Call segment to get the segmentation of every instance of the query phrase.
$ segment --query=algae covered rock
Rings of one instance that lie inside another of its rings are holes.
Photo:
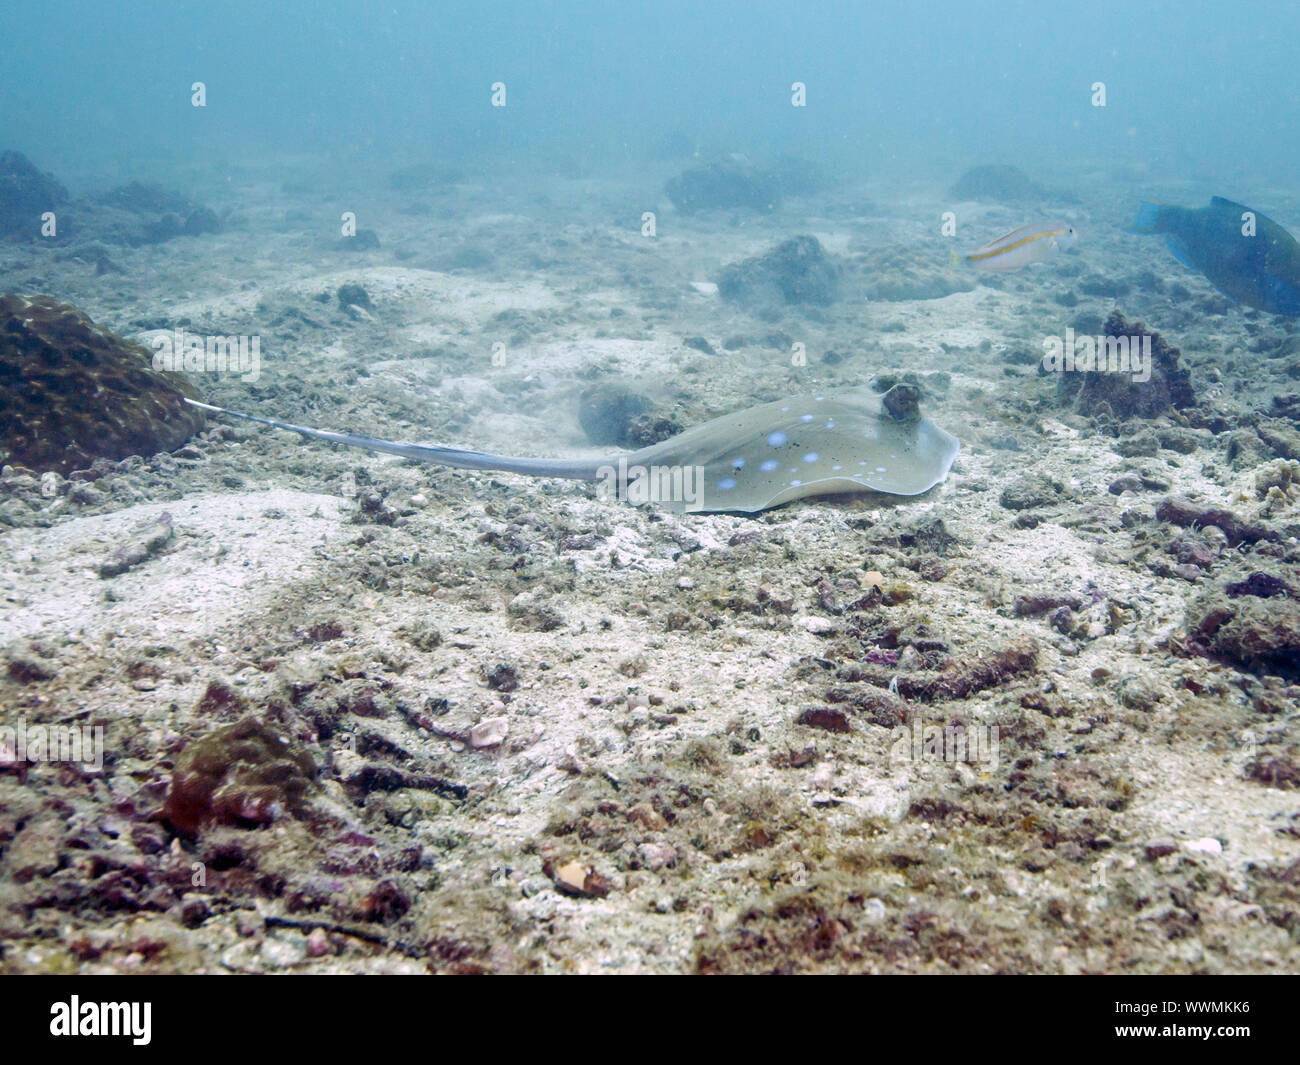
[[[179,447],[203,426],[203,412],[184,403],[182,397],[199,398],[185,378],[153,368],[151,351],[97,326],[77,309],[47,297],[27,298],[11,294],[0,296],[0,464],[17,464],[39,471],[54,470],[64,474],[89,466],[97,458],[119,460],[133,454],[149,455]]]
[[[1207,593],[1188,606],[1187,627],[1192,650],[1218,657],[1250,672],[1273,673],[1292,678],[1300,677],[1300,605],[1289,593],[1295,591],[1284,580],[1258,572],[1247,579]]]
[[[287,813],[301,816],[307,809],[307,800],[317,770],[308,752],[294,749],[257,719],[249,717],[212,732],[187,747],[179,757],[164,807],[164,816],[176,830],[193,836],[203,825],[218,824],[249,828],[268,824]]]
[[[1197,399],[1188,369],[1180,365],[1180,352],[1157,333],[1148,331],[1142,322],[1131,323],[1116,309],[1106,319],[1101,337],[1075,339],[1074,369],[1058,373],[1057,388],[1059,404],[1073,406],[1080,413],[1096,416],[1109,414],[1120,420],[1132,417],[1151,418],[1173,409],[1181,410],[1195,406]],[[1080,346],[1083,340],[1092,340],[1092,358],[1085,358],[1087,351]]]
[[[720,293],[725,299],[751,307],[776,304],[825,306],[831,304],[838,294],[840,268],[814,236],[804,235],[787,240],[766,253],[728,266],[723,272],[718,283]]]

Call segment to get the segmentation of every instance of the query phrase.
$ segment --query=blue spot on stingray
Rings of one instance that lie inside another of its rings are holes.
[[[770,434],[767,439],[768,446],[777,447],[785,445],[788,439],[785,433],[777,431]]]
[[[814,398],[816,402],[822,402],[824,401],[824,397],[822,396],[818,396]]]
[[[806,463],[813,463],[818,461],[820,457],[818,453],[814,452],[811,452],[803,456],[803,461]]]
[[[766,460],[760,466],[760,470],[763,472],[771,472],[777,469],[780,464],[774,460]]]
[[[835,429],[834,421],[828,421],[825,426],[826,429]]]
[[[735,458],[732,463],[733,469],[737,470],[742,469],[745,465],[746,460],[742,457]]]
[[[788,407],[790,406],[784,406],[779,409],[783,412],[788,412],[790,408]]]
[[[730,491],[736,487],[737,481],[733,478],[725,478],[718,482],[718,488],[723,491]]]
[[[805,423],[813,421],[813,415],[809,414],[804,414],[806,415],[802,415],[800,420]]]
[[[791,486],[799,486],[803,483],[799,480],[792,480],[790,483]]]
[[[842,470],[842,466],[840,465],[836,465],[832,466],[832,471],[838,471]]]
[[[886,468],[884,467],[876,467],[876,472],[879,473],[884,473],[886,472]]]

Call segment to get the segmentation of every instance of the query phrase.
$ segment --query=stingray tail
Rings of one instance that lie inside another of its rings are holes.
[[[358,434],[339,433],[302,426],[239,412],[185,398],[185,402],[200,409],[298,433],[306,437],[402,457],[432,464],[465,469],[492,470],[536,476],[581,480],[595,480],[601,467],[613,465],[609,459],[589,460],[546,459],[504,456],[434,445],[424,445],[395,442]]]

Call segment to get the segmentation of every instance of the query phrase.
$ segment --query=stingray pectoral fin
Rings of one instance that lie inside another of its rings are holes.
[[[596,479],[599,469],[610,465],[610,460],[566,460],[504,456],[436,445],[424,445],[390,441],[365,435],[340,433],[302,426],[227,409],[185,398],[185,402],[201,409],[297,433],[310,438],[397,456],[427,463],[465,469],[491,470],[537,476],[584,480]]]

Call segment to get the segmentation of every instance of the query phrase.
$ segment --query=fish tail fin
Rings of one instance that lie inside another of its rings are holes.
[[[1142,201],[1139,207],[1137,216],[1132,224],[1124,230],[1129,233],[1140,234],[1157,233],[1163,231],[1162,214],[1166,205],[1158,201]]]

